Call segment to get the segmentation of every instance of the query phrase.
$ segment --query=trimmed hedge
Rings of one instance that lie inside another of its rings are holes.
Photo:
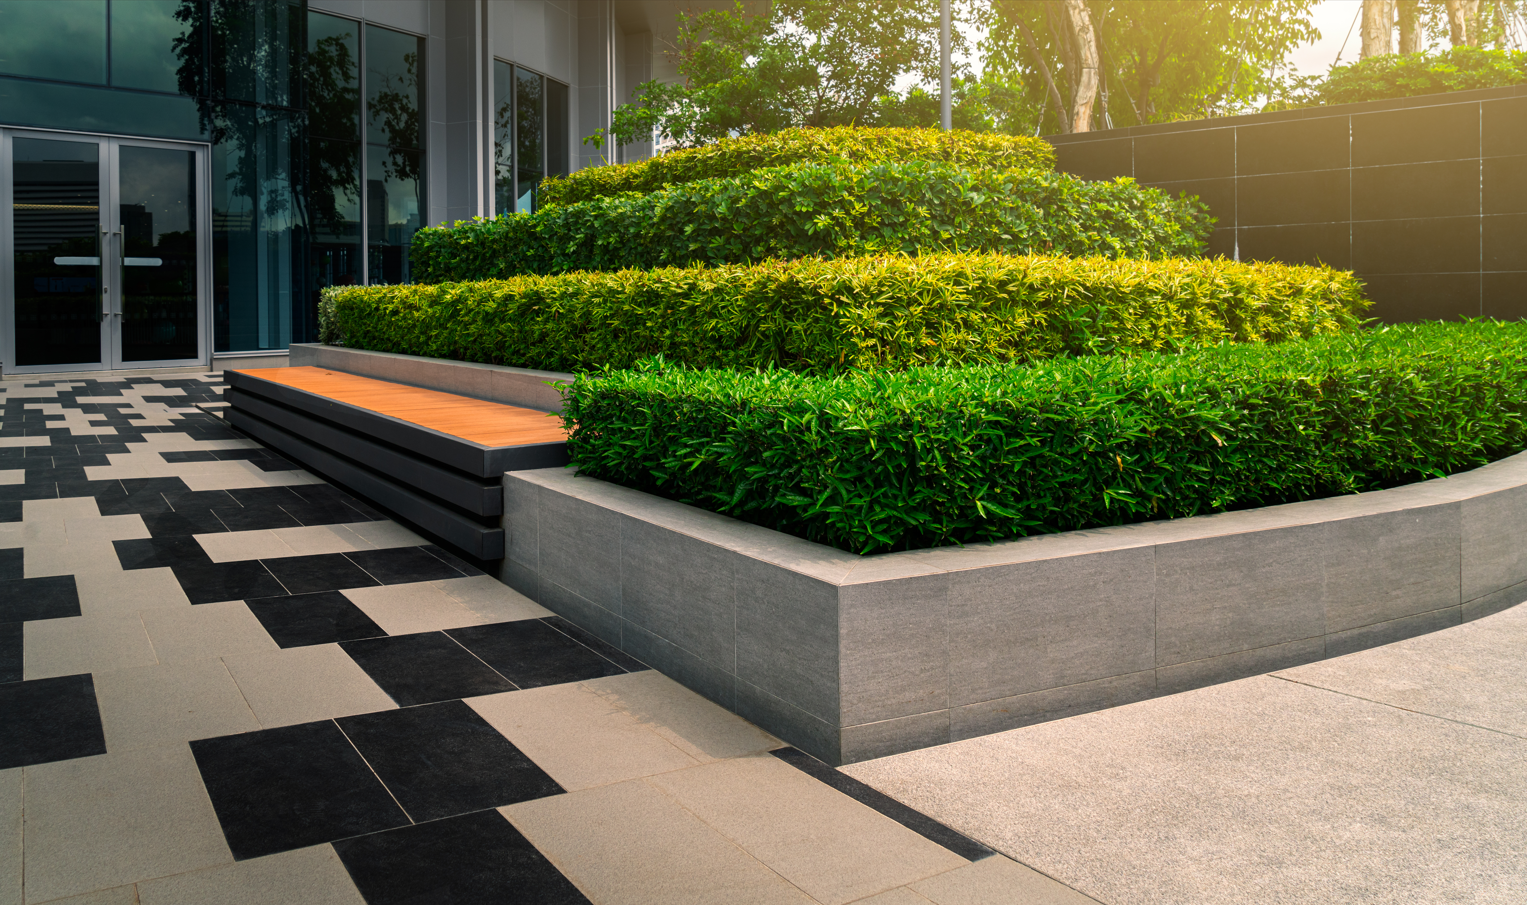
[[[839,161],[768,169],[736,178],[704,180],[649,194],[602,199],[526,214],[461,222],[452,227],[421,229],[414,235],[410,259],[418,281],[432,283],[575,271],[754,262],[771,258],[846,257],[889,252],[990,251],[1147,258],[1200,255],[1213,226],[1206,207],[1195,199],[1175,198],[1130,181],[1088,182],[1066,174],[1024,171],[967,170],[941,163],[917,162],[862,166]]]
[[[727,139],[702,147],[676,151],[633,164],[588,168],[540,183],[537,202],[546,206],[573,204],[629,192],[647,193],[675,185],[707,179],[733,177],[760,169],[800,163],[839,160],[868,164],[913,161],[935,161],[971,168],[1053,170],[1056,158],[1052,146],[1041,138],[927,128],[836,127],[791,129]]]
[[[650,362],[640,369],[580,377],[565,395],[570,456],[581,472],[848,550],[866,552],[971,542],[1252,507],[1395,486],[1486,464],[1527,446],[1527,323],[1478,322],[1384,327],[1280,345],[1228,345],[1184,353],[1059,359],[1033,365],[854,373],[825,379],[782,372],[693,371]]]
[[[1021,361],[1058,355],[1165,349],[1229,341],[1278,341],[1353,328],[1367,302],[1354,275],[1328,268],[1204,259],[1141,260],[960,254],[766,262],[758,264],[519,277],[488,282],[330,288],[320,309],[321,340],[371,350],[565,371],[627,366],[656,353],[696,367],[780,368],[808,372]]]

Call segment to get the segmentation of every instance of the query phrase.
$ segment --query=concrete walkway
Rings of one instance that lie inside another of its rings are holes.
[[[1482,620],[1388,646],[1255,678],[850,766],[843,771],[1106,905],[1261,903],[1527,903],[1527,605]]]

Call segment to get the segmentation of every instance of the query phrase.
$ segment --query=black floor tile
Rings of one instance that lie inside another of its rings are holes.
[[[521,620],[449,630],[448,634],[520,688],[532,688],[621,674],[628,671],[540,620]]]
[[[331,553],[270,559],[262,561],[274,576],[293,594],[375,586],[378,582],[340,553]]]
[[[300,522],[277,506],[266,504],[220,507],[213,510],[228,529],[234,531],[275,529],[300,526]]]
[[[413,821],[417,823],[559,794],[564,791],[553,779],[461,700],[341,718],[336,721]]]
[[[76,455],[59,455],[52,458],[54,468],[69,467],[83,468],[89,466],[107,466],[111,464],[107,454],[92,452]]]
[[[225,490],[201,491],[191,491],[182,486],[177,490],[166,490],[162,491],[170,506],[176,511],[184,509],[209,510],[228,508],[239,508],[240,504]]]
[[[629,672],[643,671],[650,667],[570,622],[557,616],[543,618],[542,621],[622,667]]]
[[[364,569],[383,584],[393,584],[463,577],[463,573],[418,546],[377,550],[359,551],[344,554],[357,565]]]
[[[11,522],[17,522],[22,520],[22,506],[21,501],[0,501],[0,523]]]
[[[323,721],[190,742],[191,749],[233,855],[238,861],[408,824],[407,818],[334,722]]]
[[[152,478],[124,478],[121,482],[129,494],[149,491],[160,494],[187,493],[192,493],[182,479],[178,477],[156,477]],[[230,499],[225,497],[224,502]]]
[[[247,605],[281,649],[386,636],[385,632],[362,611],[336,590],[315,593],[247,600]]]
[[[146,515],[171,512],[171,507],[161,492],[153,489],[128,489],[120,496],[112,495],[98,496],[98,507],[103,515],[139,514]]]
[[[265,472],[274,472],[300,470],[301,466],[288,460],[277,457],[267,457],[263,458],[251,459],[250,462]]]
[[[184,536],[198,534],[222,533],[230,530],[211,510],[199,510],[187,509],[180,511],[168,511],[142,515],[143,522],[152,537]]]
[[[0,684],[19,682],[23,679],[23,624],[19,622],[13,623],[0,623]]]
[[[429,632],[410,635],[346,642],[339,645],[400,707],[424,704],[515,690],[515,686],[443,633]]]
[[[0,500],[6,500],[19,501],[57,498],[57,488],[55,483],[41,483],[39,484],[6,485],[0,486]]]
[[[154,536],[144,539],[117,540],[112,542],[123,570],[166,567],[211,565],[210,557],[194,538],[186,535],[173,536]]]
[[[0,770],[107,753],[91,674],[0,684]]]
[[[353,507],[336,500],[332,501],[312,502],[300,501],[282,504],[281,508],[304,525],[324,525],[354,523],[373,520]]]
[[[215,461],[219,458],[210,450],[188,450],[186,451],[161,451],[159,454],[166,463],[182,463]]]
[[[295,503],[301,499],[289,487],[259,487],[255,488],[239,488],[226,491],[242,506],[265,506],[278,507],[290,503]]]
[[[534,903],[538,905],[588,905],[588,900],[517,830],[497,811],[485,811],[340,841],[333,846],[368,905],[507,905],[511,903]]]
[[[81,616],[74,576],[66,575],[6,581],[0,582],[0,622],[19,622]]]
[[[289,591],[267,571],[259,561],[234,561],[234,562],[194,564],[189,563],[173,566],[173,573],[192,604],[251,599],[286,595]]]
[[[436,545],[424,545],[422,549],[454,568],[466,576],[478,576],[486,574],[482,569],[458,556]]]
[[[24,573],[23,548],[13,548],[11,549],[0,549],[0,581],[13,581],[23,579]]]

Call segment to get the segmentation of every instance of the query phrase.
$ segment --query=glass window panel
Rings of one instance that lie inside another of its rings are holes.
[[[512,65],[496,59],[493,64],[495,143],[495,213],[502,214],[513,212],[515,197],[513,181],[514,154],[513,133],[514,82]]]
[[[310,266],[311,274],[309,285],[315,289],[335,285],[354,285],[362,282],[360,241],[361,243],[360,143],[310,138],[309,148],[308,219],[311,236]]]
[[[0,77],[0,123],[82,131],[129,134],[172,139],[207,140],[196,101],[187,97],[113,90],[97,87],[16,80]]]
[[[194,155],[191,151],[123,145],[118,154],[119,217],[122,230],[121,309],[121,350],[124,361],[165,361],[197,358],[198,306]]]
[[[419,180],[421,153],[415,150],[379,147],[368,145],[367,192],[367,225],[369,280],[372,284],[410,282],[408,258],[409,243],[421,224]]]
[[[98,143],[17,138],[13,142],[14,330],[17,366],[100,363],[101,357],[100,167]]]
[[[360,109],[359,86],[359,24],[349,20],[310,11],[308,18],[308,43],[306,92],[310,133],[315,136],[353,141],[360,141],[359,126]]]
[[[103,85],[106,79],[106,0],[0,0],[0,73]]]
[[[569,95],[568,86],[548,79],[546,83],[546,151],[548,176],[564,176],[568,174],[570,161],[570,144]]]
[[[216,112],[218,140],[213,146],[212,163],[214,273],[212,278],[216,351],[247,351],[286,348],[291,340],[294,306],[303,296],[301,283],[306,270],[301,263],[307,240],[294,184],[301,129],[289,112],[228,103]]]
[[[367,143],[402,148],[422,148],[419,95],[419,78],[422,40],[414,36],[374,26],[366,25],[367,106],[368,110]]]
[[[174,93],[197,94],[201,84],[199,69],[202,57],[199,35],[195,37],[195,47],[191,47],[193,26],[200,25],[199,2],[183,3],[179,0],[117,0],[111,6],[111,83],[113,87],[125,87]],[[182,66],[191,66],[183,81],[181,77]]]
[[[535,188],[544,176],[544,78],[538,74],[515,67],[515,113],[517,188],[518,196],[516,210],[529,211],[534,209]]]
[[[211,59],[210,92],[215,97],[284,106],[292,105],[299,96],[300,68],[295,64],[294,52],[305,46],[303,35],[306,19],[300,0],[212,0],[208,27]]]

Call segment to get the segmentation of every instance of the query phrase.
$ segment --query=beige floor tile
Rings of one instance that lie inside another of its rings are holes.
[[[27,526],[20,522],[11,522],[9,523],[0,523],[0,549],[10,549],[24,547],[27,542],[25,535]],[[64,539],[62,532],[62,524],[61,519],[58,523],[58,543]]]
[[[659,734],[700,763],[782,748],[784,743],[749,722],[654,670],[590,680],[584,683],[638,720],[645,727]]]
[[[345,590],[341,592],[389,635],[397,635],[485,624],[489,620],[474,612],[429,581]]]
[[[21,905],[23,900],[22,879],[22,846],[23,842],[22,827],[23,810],[22,805],[23,768],[0,770],[0,905]]]
[[[93,572],[74,575],[82,615],[134,614],[150,608],[191,607],[190,602],[169,567],[110,572]]]
[[[109,464],[110,465],[85,466],[85,472],[87,480],[98,481],[117,480],[149,477],[142,466]]]
[[[1023,865],[998,854],[945,873],[914,883],[910,887],[937,905],[1098,905],[1096,900]]]
[[[554,614],[491,576],[482,575],[468,577],[439,580],[432,583],[489,622],[498,622],[548,617]]]
[[[330,553],[339,553],[370,549],[370,545],[343,525],[317,525],[310,526],[276,529],[271,532],[298,555],[314,555]]]
[[[290,470],[292,471],[262,472],[258,475],[266,486],[292,486],[318,484],[325,483],[322,479],[311,473],[300,470]],[[254,470],[259,471],[255,466],[249,466]]]
[[[810,898],[669,799],[640,780],[526,802],[499,809],[517,828],[597,905],[765,905],[769,903],[810,904]]]
[[[25,471],[19,468],[13,469],[0,470],[0,485],[17,485],[25,483]]]
[[[28,578],[75,574],[96,574],[119,575],[124,571],[111,540],[92,538],[58,544],[30,544],[26,546],[24,557],[24,575]]]
[[[71,516],[64,519],[69,541],[73,543],[83,540],[120,540],[149,538],[150,534],[141,516],[137,514],[126,514],[122,515],[93,516]]]
[[[929,900],[906,887],[898,887],[891,890],[856,901],[852,905],[931,905]]]
[[[174,664],[165,664],[94,674],[94,683],[108,751],[114,752],[164,745],[182,745],[192,740],[251,731],[262,728],[221,660],[213,659]]]
[[[380,520],[365,522],[347,523],[348,528],[374,549],[408,546],[417,546],[427,544],[426,540],[398,524],[389,520]]]
[[[272,530],[250,530],[193,535],[212,561],[217,563],[234,561],[288,557],[296,555],[295,551],[281,540]]]
[[[285,852],[201,871],[140,883],[138,889],[140,905],[364,905],[364,901],[332,847],[327,844]]]
[[[335,643],[291,648],[268,653],[225,657],[224,662],[262,727],[269,728],[349,715],[398,708],[391,698]]]
[[[19,531],[19,543],[9,546],[27,546],[37,544],[66,544],[68,539],[63,516],[40,516],[31,520],[20,523],[6,523],[5,528]]]
[[[0,437],[0,448],[35,446],[44,446],[51,445],[51,439],[46,436],[25,436],[21,437]],[[12,395],[7,398],[14,399],[19,397]]]
[[[648,780],[737,844],[825,905],[840,905],[967,864],[958,856],[772,756],[753,755],[652,777]]]
[[[233,861],[188,746],[164,746],[25,767],[26,833],[24,863],[27,900],[35,902],[96,891]]]
[[[138,887],[133,883],[104,890],[49,901],[40,905],[138,905],[139,901],[137,891]]]
[[[237,472],[214,474],[193,474],[180,476],[190,490],[197,491],[243,489],[266,486],[271,486],[259,475],[241,470]]]
[[[57,676],[104,672],[153,664],[157,662],[155,651],[137,615],[128,613],[74,617],[26,622],[23,629],[24,678],[28,680]]]
[[[235,654],[273,651],[279,648],[242,601],[228,601],[185,607],[153,608],[143,610],[139,613],[160,663],[169,663],[221,657]]]
[[[28,500],[23,502],[22,513],[24,523],[35,519],[81,517],[99,517],[100,513],[95,497],[71,497],[58,499]]]
[[[597,693],[577,683],[471,698],[466,702],[558,782],[569,790],[588,788],[691,767],[696,761]]]

